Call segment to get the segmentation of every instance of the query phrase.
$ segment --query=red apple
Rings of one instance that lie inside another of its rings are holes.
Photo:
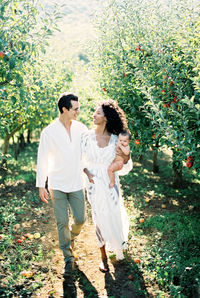
[[[135,139],[135,143],[136,145],[140,145],[140,139]]]
[[[173,99],[172,103],[177,103],[179,100],[178,101],[177,97],[176,95]]]
[[[1,51],[0,54],[0,58],[3,59],[3,58],[5,54],[5,53]]]
[[[194,158],[192,156],[188,156],[187,159],[188,161],[192,161],[193,163]]]
[[[28,277],[26,278],[30,278],[35,274],[31,271],[22,271],[21,274],[23,276]]]
[[[105,92],[108,91],[104,88],[101,89]]]
[[[141,262],[140,259],[134,259],[134,261],[137,265],[138,264]]]
[[[23,240],[22,239],[18,239],[17,242],[18,243],[22,243]]]
[[[186,163],[186,167],[191,168],[193,166],[193,162],[191,161],[189,161]]]
[[[129,280],[133,280],[134,278],[132,274],[131,273],[128,277]]]

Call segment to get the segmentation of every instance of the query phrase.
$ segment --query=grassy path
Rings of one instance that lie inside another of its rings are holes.
[[[37,149],[37,144],[33,143],[20,155],[18,161],[9,158],[8,168],[0,173],[0,268],[0,297],[92,297],[128,298],[141,297],[186,297],[193,298],[200,297],[200,261],[199,257],[200,243],[200,221],[199,217],[200,207],[199,197],[200,189],[200,179],[186,168],[184,174],[187,181],[185,188],[177,190],[171,187],[170,155],[161,152],[159,162],[161,170],[159,175],[152,174],[151,155],[146,155],[142,164],[134,161],[134,168],[131,174],[121,179],[126,205],[130,220],[129,247],[123,264],[117,263],[113,254],[109,254],[110,273],[103,274],[99,270],[100,256],[91,216],[90,206],[87,206],[87,220],[75,244],[76,268],[73,280],[64,280],[62,275],[64,263],[62,254],[58,246],[57,231],[51,203],[47,205],[41,202],[35,184],[35,165]]]
[[[135,288],[135,282],[140,275],[140,289],[145,288],[144,283],[136,266],[129,263],[131,257],[127,252],[126,259],[123,263],[116,262],[115,257],[111,252],[109,255],[109,262],[110,272],[105,274],[99,271],[100,253],[98,248],[93,224],[91,220],[89,205],[87,220],[80,234],[75,243],[74,254],[76,257],[76,266],[73,281],[70,279],[66,280],[62,278],[63,268],[63,257],[58,245],[57,232],[54,217],[52,211],[51,203],[49,206],[45,206],[45,213],[44,215],[49,217],[48,225],[50,229],[43,240],[43,244],[47,253],[47,257],[43,265],[48,268],[44,286],[40,288],[34,296],[35,297],[63,297],[84,297],[128,297],[132,298],[137,297],[146,297],[142,292],[138,293],[138,284]],[[140,255],[142,251],[141,240],[140,242],[135,243],[135,249]]]

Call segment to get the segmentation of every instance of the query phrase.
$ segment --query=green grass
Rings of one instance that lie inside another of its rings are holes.
[[[130,218],[130,242],[128,254],[131,268],[135,278],[135,286],[138,290],[138,295],[147,295],[148,291],[145,287],[145,283],[150,283],[152,288],[157,288],[154,292],[154,297],[194,297],[198,297],[200,289],[200,259],[199,255],[200,247],[200,221],[199,217],[200,205],[199,199],[200,187],[200,180],[194,171],[184,168],[185,188],[179,189],[172,188],[172,171],[169,156],[161,152],[159,156],[160,173],[155,175],[152,171],[151,152],[145,155],[142,163],[135,161],[133,171],[127,176],[121,177],[122,188],[128,213]],[[0,207],[0,234],[4,236],[0,239],[1,281],[0,296],[11,297],[16,294],[22,297],[31,296],[38,288],[42,287],[48,269],[42,265],[46,252],[45,252],[40,239],[31,240],[26,238],[20,244],[16,242],[27,232],[34,232],[34,227],[41,223],[44,211],[35,187],[35,178],[37,143],[32,143],[21,153],[16,162],[10,154],[7,169],[0,173],[1,182]],[[20,274],[24,269],[34,273],[33,277],[27,278]],[[139,244],[134,249],[134,243],[141,240],[146,239],[142,246],[142,252],[138,252]],[[137,255],[141,260],[141,264],[135,264],[133,259]],[[40,236],[44,236],[49,231],[45,229]],[[144,223],[138,222],[141,217],[145,219]],[[161,208],[164,203],[167,208]],[[37,225],[32,221],[36,219]]]
[[[127,176],[122,177],[121,181],[125,196],[131,223],[130,234],[130,243],[134,243],[134,237],[143,237],[147,240],[145,250],[142,255],[142,263],[140,267],[142,274],[146,275],[151,282],[156,281],[159,287],[159,291],[155,297],[161,297],[165,296],[172,297],[197,297],[200,293],[200,257],[199,253],[200,249],[200,219],[199,215],[200,207],[199,195],[200,191],[200,180],[195,172],[186,168],[183,169],[184,184],[184,188],[180,189],[176,189],[172,187],[172,170],[169,156],[160,152],[159,164],[161,169],[159,175],[152,172],[151,154],[149,151],[146,155],[142,164],[135,161],[133,171]],[[145,223],[138,223],[141,217],[145,218]],[[130,246],[130,254],[134,253],[134,249]]]
[[[7,169],[5,169],[1,172],[1,176],[0,215],[1,213],[0,222],[0,249],[1,271],[1,280],[0,297],[11,297],[17,294],[21,297],[30,297],[34,291],[42,286],[43,284],[41,280],[45,273],[41,273],[41,269],[38,265],[44,258],[44,253],[41,241],[40,239],[29,239],[24,236],[28,232],[32,232],[34,234],[35,221],[41,220],[40,216],[42,209],[40,202],[35,186],[35,164],[37,149],[37,144],[33,143],[24,150],[19,156],[17,161],[10,156],[8,160]],[[28,278],[22,275],[22,271],[29,271],[33,273],[32,277]],[[22,239],[22,243],[18,243],[18,239]]]

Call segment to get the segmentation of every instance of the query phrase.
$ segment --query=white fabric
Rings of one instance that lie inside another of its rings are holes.
[[[122,260],[123,257],[122,250],[125,244],[128,240],[129,222],[121,194],[118,174],[116,172],[116,184],[114,188],[109,188],[109,179],[107,171],[108,167],[114,158],[116,153],[117,137],[116,135],[111,135],[108,146],[101,148],[97,144],[95,132],[91,131],[84,135],[82,141],[82,147],[85,165],[84,165],[94,176],[94,184],[90,183],[86,177],[87,196],[92,208],[92,215],[94,223],[96,227],[96,232],[100,248],[105,244],[107,249],[117,252],[117,257]],[[127,174],[132,168],[132,161],[130,160],[126,165],[125,173]]]
[[[72,120],[70,131],[71,133],[71,141],[66,129],[59,119],[57,119],[45,128],[43,130],[41,134],[39,146],[38,151],[37,166],[37,170],[36,187],[45,187],[45,181],[48,176],[48,187],[55,190],[59,190],[64,192],[68,192],[77,191],[83,188],[82,164],[81,163],[81,145],[80,147],[82,133],[87,132],[87,127],[83,124],[75,120]]]

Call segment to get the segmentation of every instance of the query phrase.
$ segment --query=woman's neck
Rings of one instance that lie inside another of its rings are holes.
[[[109,135],[111,134],[107,131],[106,126],[97,125],[94,130],[95,130],[95,134],[98,135]]]

